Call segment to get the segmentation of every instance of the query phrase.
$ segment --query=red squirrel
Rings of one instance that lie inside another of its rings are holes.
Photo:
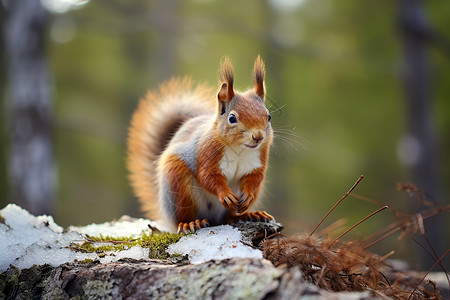
[[[131,184],[149,218],[160,220],[179,232],[194,232],[202,227],[229,223],[240,220],[259,221],[269,221],[274,218],[264,211],[248,212],[249,208],[256,204],[261,193],[266,172],[273,133],[271,125],[271,116],[264,103],[265,89],[264,85],[265,67],[263,60],[258,56],[254,64],[253,75],[254,88],[242,93],[233,89],[234,73],[230,58],[223,58],[219,70],[221,85],[216,98],[210,89],[200,85],[194,86],[189,79],[173,79],[161,85],[158,91],[150,91],[140,102],[132,117],[128,140],[128,155],[127,166],[130,173]]]

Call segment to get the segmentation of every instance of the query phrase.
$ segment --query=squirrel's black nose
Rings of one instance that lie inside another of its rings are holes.
[[[256,136],[252,135],[252,139],[257,143],[259,143],[263,138],[263,136],[257,135],[259,136],[254,137]]]

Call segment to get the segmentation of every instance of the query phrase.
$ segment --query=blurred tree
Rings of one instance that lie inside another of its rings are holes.
[[[6,163],[5,161],[6,157],[4,144],[5,138],[5,126],[4,122],[0,122],[0,206],[3,207],[6,203],[7,192],[6,167]],[[6,11],[6,7],[0,3],[0,70],[7,70],[5,54],[6,49],[5,34],[6,17],[7,15]],[[7,72],[0,72],[0,95],[5,95],[5,89],[7,77]],[[4,105],[0,105],[0,115],[3,116],[5,115],[4,110]]]
[[[400,0],[399,5],[399,23],[403,46],[403,71],[402,75],[406,104],[407,122],[408,136],[407,134],[406,156],[411,168],[412,181],[437,201],[440,199],[438,166],[438,159],[436,147],[437,143],[436,139],[431,90],[431,68],[429,60],[428,45],[431,38],[431,29],[420,0]],[[431,242],[440,254],[443,248],[443,227],[439,217],[433,220],[433,226],[429,228],[428,233]],[[424,266],[432,265],[435,260],[431,258],[424,252],[422,256]],[[431,225],[429,219],[426,224]]]
[[[167,0],[162,2],[154,1],[152,4],[151,10],[152,12],[150,16],[154,21],[159,33],[159,37],[155,45],[155,60],[154,64],[158,77],[162,80],[168,79],[175,74],[176,50],[176,44],[177,34],[179,31],[179,21],[181,17],[179,13],[179,0]]]
[[[9,57],[9,92],[7,114],[10,136],[10,145],[8,161],[8,173],[10,184],[12,201],[19,204],[35,214],[47,214],[52,211],[54,182],[54,175],[51,136],[51,108],[49,79],[45,54],[45,46],[46,12],[39,1],[33,0],[16,0],[8,2],[8,15],[6,38]]]
[[[277,32],[277,26],[284,16],[276,11],[269,1],[264,1],[262,5],[263,22],[261,30],[264,34],[260,53],[263,58],[266,59],[266,63],[270,68],[266,76],[266,82],[270,82],[270,87],[266,93],[266,103],[273,116],[274,144],[286,142],[285,132],[286,128],[282,128],[283,124],[283,115],[285,103],[283,102],[287,97],[282,75],[284,66],[283,44],[282,46],[279,41],[279,32]],[[282,182],[286,180],[286,176],[273,176],[270,186],[270,193],[268,198],[273,197],[275,194],[277,198],[282,200],[282,203],[268,203],[271,212],[276,215],[284,215],[283,210],[290,205],[289,200],[288,191],[283,186]],[[268,172],[275,174],[287,174],[288,163],[285,148],[279,146],[276,151],[276,155],[271,156],[272,161],[278,161],[273,165],[273,169]]]

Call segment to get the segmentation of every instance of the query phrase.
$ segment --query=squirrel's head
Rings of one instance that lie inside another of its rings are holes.
[[[233,68],[230,59],[226,57],[222,60],[220,71],[221,87],[218,93],[218,106],[217,129],[226,144],[236,146],[242,146],[248,148],[258,148],[263,144],[270,143],[272,138],[271,117],[269,112],[265,105],[264,101],[265,91],[264,86],[265,68],[263,60],[258,56],[254,63],[253,76],[254,87],[243,93],[234,90],[233,86],[234,80]]]

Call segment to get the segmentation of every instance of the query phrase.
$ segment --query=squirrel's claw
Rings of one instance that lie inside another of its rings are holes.
[[[204,219],[202,220],[197,219],[188,223],[186,222],[180,222],[178,225],[177,233],[194,233],[198,230],[209,226],[209,223],[207,219]]]
[[[253,213],[249,213],[252,214],[257,215],[261,221],[267,222],[271,222],[269,221],[274,220],[274,217],[266,212],[264,211],[257,211]]]
[[[226,208],[228,208],[234,206],[239,206],[239,202],[238,198],[234,193],[230,192],[230,193],[219,198],[220,201],[222,205]]]
[[[244,193],[241,198],[239,202],[239,204],[237,208],[237,214],[240,215],[246,212],[254,200],[254,195],[251,193]]]
[[[241,214],[237,215],[234,215],[230,216],[230,222],[240,221],[261,222],[269,222],[275,219],[271,215],[264,211],[256,211],[254,212],[245,212]]]

